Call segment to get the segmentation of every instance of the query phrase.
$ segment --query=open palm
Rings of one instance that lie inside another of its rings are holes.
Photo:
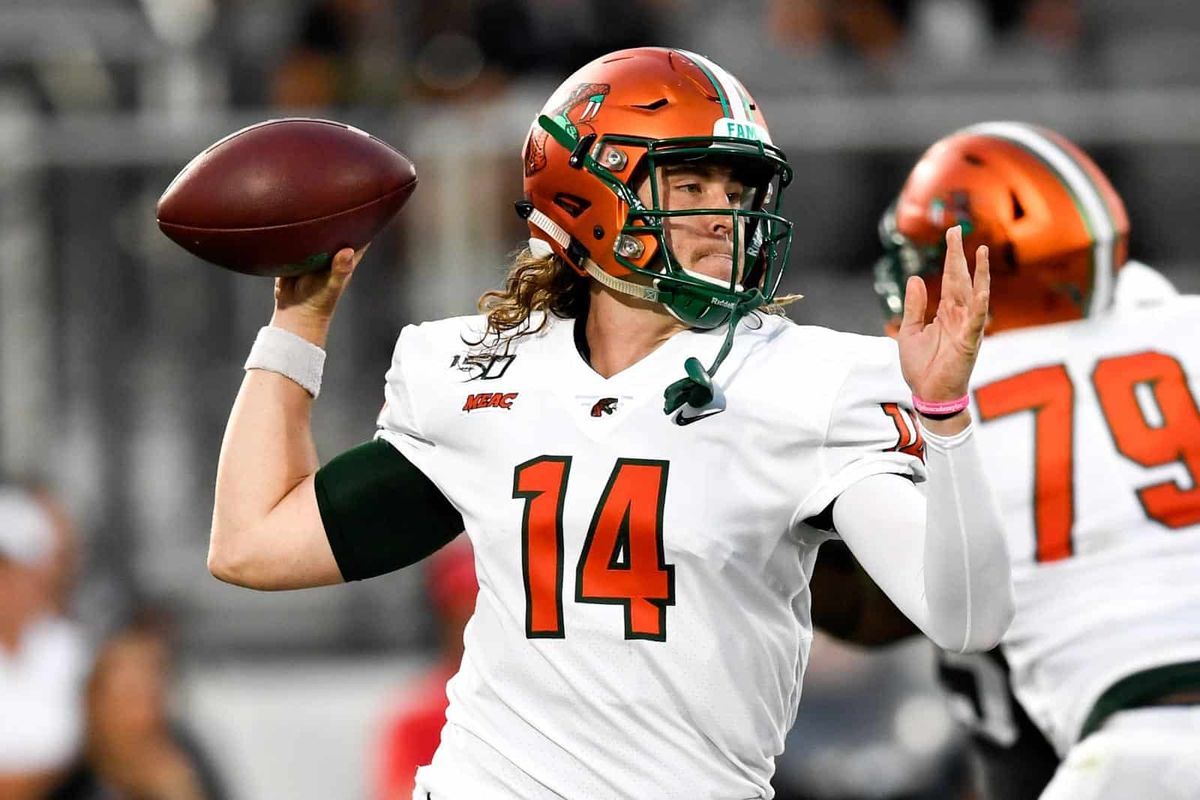
[[[914,395],[928,402],[946,402],[960,398],[967,393],[969,378],[977,357],[987,318],[990,278],[987,247],[981,246],[976,250],[973,282],[963,249],[961,227],[955,226],[946,232],[946,251],[939,304],[934,320],[926,325],[927,290],[919,276],[910,277],[906,286],[903,318],[897,337],[903,374]]]

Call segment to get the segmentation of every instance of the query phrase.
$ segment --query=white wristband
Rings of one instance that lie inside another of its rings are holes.
[[[268,326],[260,329],[245,363],[244,369],[262,369],[280,374],[301,386],[315,399],[319,394],[326,353],[323,349],[295,334],[281,328]]]

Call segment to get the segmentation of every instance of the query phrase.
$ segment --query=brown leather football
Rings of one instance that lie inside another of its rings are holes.
[[[226,136],[193,159],[174,179],[157,202],[157,218],[160,229],[175,242],[206,261],[243,273],[266,276],[289,276],[329,268],[333,254],[345,247],[358,249],[367,244],[402,207],[418,184],[412,161],[386,143],[354,127],[333,121],[295,118],[262,122]]]

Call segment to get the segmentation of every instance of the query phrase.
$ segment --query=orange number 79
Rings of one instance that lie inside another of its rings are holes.
[[[1163,353],[1150,351],[1101,359],[1092,373],[1092,381],[1115,446],[1123,456],[1146,468],[1181,462],[1190,473],[1191,488],[1184,488],[1172,479],[1137,488],[1137,494],[1148,517],[1174,530],[1200,522],[1200,410],[1189,388],[1185,372],[1177,360]],[[983,422],[1023,411],[1035,412],[1034,522],[1039,563],[1068,558],[1073,552],[1071,534],[1074,518],[1073,464],[1074,448],[1074,387],[1063,364],[1037,368],[988,384],[974,392]],[[1149,420],[1137,397],[1138,386],[1146,386],[1160,413]]]

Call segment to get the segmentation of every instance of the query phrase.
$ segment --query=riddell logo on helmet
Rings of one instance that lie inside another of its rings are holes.
[[[493,408],[509,410],[519,393],[515,392],[510,393],[487,392],[468,395],[462,409],[463,413],[481,409]]]

